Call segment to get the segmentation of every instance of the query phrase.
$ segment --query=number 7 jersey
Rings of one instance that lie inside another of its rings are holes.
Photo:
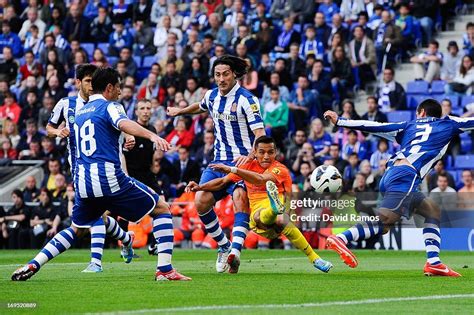
[[[89,97],[89,102],[76,112],[74,129],[76,142],[76,152],[71,152],[76,155],[77,162],[74,179],[76,191],[80,198],[90,198],[106,196],[111,196],[130,185],[130,181],[127,175],[122,171],[120,162],[121,146],[123,141],[119,127],[120,121],[128,119],[121,104],[108,101],[100,94],[96,94]]]
[[[337,126],[349,128],[371,133],[391,141],[396,140],[400,145],[400,150],[391,157],[387,165],[388,167],[392,166],[396,160],[407,159],[416,169],[422,179],[429,172],[436,162],[442,158],[446,152],[449,144],[453,137],[465,131],[474,129],[474,118],[462,118],[447,116],[441,119],[432,117],[420,118],[412,121],[395,123],[383,123],[361,120],[347,120],[340,118],[337,122]]]

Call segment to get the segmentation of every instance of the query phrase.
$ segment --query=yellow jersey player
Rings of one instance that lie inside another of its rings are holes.
[[[292,181],[287,167],[275,160],[276,154],[276,146],[273,138],[266,136],[261,136],[255,142],[256,158],[240,167],[234,167],[222,164],[209,165],[213,169],[229,175],[215,179],[200,185],[194,182],[190,182],[187,187],[187,191],[217,191],[231,183],[244,180],[247,190],[251,210],[250,221],[250,227],[254,232],[267,238],[274,239],[283,234],[290,240],[295,247],[303,251],[315,268],[327,273],[333,266],[330,262],[323,260],[312,248],[298,228],[291,223],[285,224],[277,220],[277,216],[285,212],[284,196],[291,192]]]

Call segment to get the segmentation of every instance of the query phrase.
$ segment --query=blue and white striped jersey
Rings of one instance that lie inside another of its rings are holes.
[[[465,131],[474,129],[474,118],[462,118],[447,116],[441,119],[431,117],[421,118],[410,121],[395,123],[384,123],[362,120],[347,120],[340,118],[337,122],[337,126],[354,129],[370,133],[384,138],[390,141],[397,141],[400,145],[400,151],[396,152],[390,159],[387,164],[388,167],[392,166],[396,160],[407,159],[416,169],[422,178],[430,171],[437,161],[443,157],[447,150],[449,144],[453,137]]]
[[[74,177],[75,164],[76,160],[74,154],[70,154],[76,150],[75,143],[74,122],[76,111],[80,110],[87,103],[78,93],[78,96],[67,97],[63,98],[57,103],[53,109],[48,123],[56,128],[64,121],[66,126],[70,131],[70,135],[67,139],[68,159],[69,164],[71,168],[71,173]]]
[[[76,175],[74,179],[76,193],[81,198],[90,198],[106,196],[110,196],[118,192],[126,186],[130,185],[130,181],[124,172],[122,171],[120,158],[122,139],[121,132],[119,128],[120,121],[128,119],[121,104],[109,101],[99,94],[95,94],[90,97],[88,103],[80,110],[76,111],[75,123],[74,126],[76,141],[76,156],[77,160]]]
[[[217,88],[207,91],[200,105],[201,110],[208,111],[214,122],[214,132],[216,139],[214,144],[215,150],[215,154],[214,161],[231,161],[236,157],[248,155],[251,152],[255,137],[253,131],[260,128],[265,128],[261,117],[259,101],[252,93],[242,87],[237,83],[227,95],[222,96]]]

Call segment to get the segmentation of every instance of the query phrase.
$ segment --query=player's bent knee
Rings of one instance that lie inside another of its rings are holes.
[[[207,212],[212,207],[215,202],[214,198],[211,192],[206,192],[200,191],[196,193],[195,202],[196,210],[197,208],[198,213],[202,214]]]
[[[256,224],[261,224],[260,217],[260,210],[259,210],[255,212],[253,216],[253,218]]]

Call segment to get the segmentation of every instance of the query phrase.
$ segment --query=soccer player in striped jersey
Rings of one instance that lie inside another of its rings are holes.
[[[270,239],[274,239],[283,235],[287,237],[295,247],[304,252],[313,266],[317,269],[327,273],[333,266],[330,262],[323,260],[313,249],[300,231],[292,222],[285,224],[276,218],[288,210],[283,199],[291,193],[292,183],[290,172],[287,167],[275,160],[277,152],[275,140],[267,136],[262,136],[255,140],[255,159],[239,167],[233,167],[223,164],[211,164],[210,167],[216,171],[226,174],[226,176],[214,179],[201,185],[191,181],[186,187],[186,191],[219,191],[230,183],[244,180],[247,188],[251,211],[250,222],[250,228],[257,234]]]
[[[153,232],[158,244],[158,260],[155,280],[191,280],[174,270],[171,264],[173,244],[173,227],[168,205],[150,188],[138,181],[126,175],[122,169],[120,158],[122,132],[135,136],[146,138],[153,142],[158,148],[166,151],[170,146],[167,142],[153,133],[128,119],[121,104],[115,102],[120,94],[120,74],[112,68],[98,68],[92,77],[93,94],[89,98],[89,102],[76,112],[72,133],[74,137],[76,161],[74,180],[76,195],[72,218],[72,226],[58,233],[34,259],[13,273],[12,280],[17,281],[30,279],[45,263],[66,250],[96,222],[108,208],[111,213],[133,222],[139,221],[148,214],[153,215]]]
[[[208,112],[214,123],[215,143],[215,155],[212,163],[221,163],[231,166],[241,165],[254,158],[252,148],[255,139],[265,134],[264,125],[260,113],[260,107],[257,97],[239,85],[237,80],[247,73],[248,66],[245,60],[233,56],[225,55],[216,59],[211,70],[218,87],[208,91],[200,103],[196,103],[182,109],[168,107],[168,115],[173,116]],[[216,192],[198,191],[195,200],[197,210],[208,234],[212,236],[219,246],[216,267],[216,272],[224,272],[237,273],[240,263],[240,252],[249,228],[249,209],[247,195],[242,183],[230,184],[223,189]],[[231,243],[221,229],[215,212],[212,207],[227,194],[232,194],[236,213]],[[200,180],[200,184],[202,184],[225,175],[208,167],[204,171]]]
[[[387,163],[387,169],[380,182],[380,192],[384,195],[379,210],[380,220],[360,223],[349,229],[335,236],[330,236],[327,240],[327,247],[336,251],[347,265],[353,268],[357,266],[357,261],[354,255],[346,246],[348,242],[366,239],[386,233],[402,217],[410,218],[414,210],[425,218],[423,233],[423,237],[427,254],[427,261],[424,267],[424,275],[450,276],[457,277],[461,275],[441,262],[439,257],[441,237],[440,232],[440,209],[434,202],[418,191],[418,186],[433,167],[445,154],[449,144],[453,137],[465,131],[474,130],[474,118],[460,118],[449,116],[442,117],[442,110],[440,104],[431,98],[420,103],[416,109],[416,120],[393,123],[383,123],[361,120],[347,120],[339,117],[335,112],[329,111],[325,112],[324,116],[337,126],[354,129],[373,134],[391,141],[396,140],[400,145],[400,150],[393,155]]]
[[[79,91],[77,96],[67,97],[60,100],[53,109],[51,116],[46,127],[47,132],[49,137],[67,138],[68,156],[68,161],[71,168],[71,174],[74,178],[75,162],[76,162],[75,155],[70,153],[74,151],[76,146],[74,138],[70,131],[75,116],[75,112],[81,109],[87,102],[92,90],[91,80],[93,74],[97,68],[95,65],[89,64],[77,65],[75,83]],[[92,225],[90,229],[91,239],[91,260],[87,268],[82,272],[102,272],[102,258],[106,232],[113,237],[122,241],[123,245],[122,250],[122,255],[127,263],[132,260],[130,255],[132,238],[129,234],[121,229],[116,223],[114,219],[105,217],[100,219]]]

